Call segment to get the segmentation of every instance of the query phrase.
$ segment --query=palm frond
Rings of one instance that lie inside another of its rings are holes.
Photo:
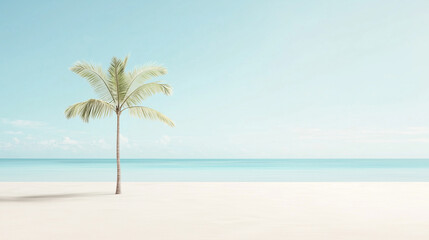
[[[107,102],[101,100],[93,99],[89,99],[89,100],[72,105],[65,110],[65,114],[67,119],[72,118],[78,116],[85,122],[88,122],[90,118],[101,118],[106,117],[113,113],[115,111],[115,107]]]
[[[85,62],[77,62],[69,69],[72,71],[82,77],[88,80],[88,81],[94,90],[101,99],[108,102],[113,100],[114,102],[113,93],[111,87],[109,84],[108,79],[100,66],[93,65]]]
[[[153,77],[164,75],[167,73],[167,69],[165,67],[157,65],[148,65],[137,68],[136,68],[131,72],[127,74],[127,82],[128,86],[127,88],[126,95],[130,95],[128,94],[133,91],[140,86]]]
[[[126,92],[128,88],[128,83],[126,77],[125,70],[128,58],[127,56],[122,62],[122,60],[115,57],[113,57],[110,66],[108,70],[109,76],[109,85],[110,85],[112,89],[113,95],[117,103],[121,103],[125,96]]]
[[[166,95],[171,95],[173,91],[171,86],[167,84],[163,84],[158,82],[151,82],[153,83],[144,84],[137,88],[126,96],[123,102],[130,106],[138,104],[145,99],[157,93],[162,93]]]
[[[167,74],[167,69],[158,65],[148,65],[134,69],[131,73],[125,73],[128,57],[123,60],[113,57],[107,73],[104,73],[101,67],[84,62],[78,62],[70,69],[74,72],[87,80],[102,100],[93,99],[75,104],[66,109],[65,114],[67,118],[79,116],[83,121],[88,122],[90,118],[99,118],[106,117],[115,112],[119,114],[126,109],[130,109],[130,115],[142,118],[152,119],[161,121],[172,127],[174,126],[174,122],[161,113],[151,108],[140,106],[135,106],[147,98],[157,93],[161,93],[168,95],[172,95],[172,89],[170,85],[158,82],[144,83],[153,77]]]
[[[171,127],[174,127],[175,125],[173,121],[163,114],[153,109],[147,107],[139,106],[134,106],[127,108],[130,112],[130,115],[133,116],[140,118],[152,119],[153,120],[158,120],[162,122],[163,122]]]

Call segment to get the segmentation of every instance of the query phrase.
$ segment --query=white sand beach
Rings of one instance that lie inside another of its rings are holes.
[[[115,183],[77,182],[54,182],[50,183],[28,182],[0,182],[0,239],[10,240],[21,239],[140,239],[163,240],[183,239],[190,240],[260,240],[308,239],[326,240],[339,239],[356,240],[387,239],[391,240],[402,239],[412,240],[429,239],[429,183],[341,183],[337,182],[321,183],[202,183],[123,183],[123,195],[113,195]]]

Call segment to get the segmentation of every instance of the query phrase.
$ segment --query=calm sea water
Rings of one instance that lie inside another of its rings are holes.
[[[121,161],[123,181],[193,181],[197,182],[210,181],[295,181],[301,182],[318,181],[429,181],[429,159],[123,159]],[[116,175],[116,159],[0,159],[0,181],[115,181]]]

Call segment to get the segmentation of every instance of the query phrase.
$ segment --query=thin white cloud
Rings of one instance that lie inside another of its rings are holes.
[[[45,147],[50,148],[57,148],[65,150],[70,150],[81,149],[82,147],[80,142],[71,138],[66,136],[61,140],[52,139],[39,141],[38,144]]]
[[[79,144],[78,141],[74,140],[69,137],[64,137],[62,142],[61,143],[65,145],[77,145]]]
[[[4,149],[10,149],[12,146],[12,144],[8,142],[0,142],[0,149],[6,150]]]
[[[45,146],[54,147],[58,145],[58,142],[54,139],[50,139],[48,140],[44,140],[37,142],[41,145]]]
[[[125,145],[129,143],[129,139],[121,134],[120,135],[120,139],[121,143],[125,144]]]
[[[96,147],[98,147],[104,149],[108,149],[112,146],[110,145],[106,142],[104,138],[101,139],[92,141],[92,145]]]
[[[159,139],[159,143],[164,144],[162,145],[166,145],[169,144],[171,142],[171,138],[169,136],[165,135],[163,136]]]
[[[121,133],[119,136],[119,139],[124,146],[128,145],[129,141],[129,139],[123,135]]]
[[[27,127],[31,128],[40,127],[46,124],[42,123],[44,122],[35,121],[25,120],[16,120],[2,119],[2,123],[4,124],[11,125],[15,127]]]
[[[12,135],[20,135],[25,134],[21,131],[6,131],[3,133],[7,134]]]

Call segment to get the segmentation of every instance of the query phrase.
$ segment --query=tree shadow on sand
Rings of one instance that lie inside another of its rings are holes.
[[[44,201],[51,201],[63,199],[69,199],[87,197],[94,197],[112,195],[112,196],[116,194],[111,193],[103,193],[97,192],[99,193],[82,193],[50,194],[35,195],[21,196],[9,196],[11,197],[5,196],[0,196],[0,202],[25,202]]]

